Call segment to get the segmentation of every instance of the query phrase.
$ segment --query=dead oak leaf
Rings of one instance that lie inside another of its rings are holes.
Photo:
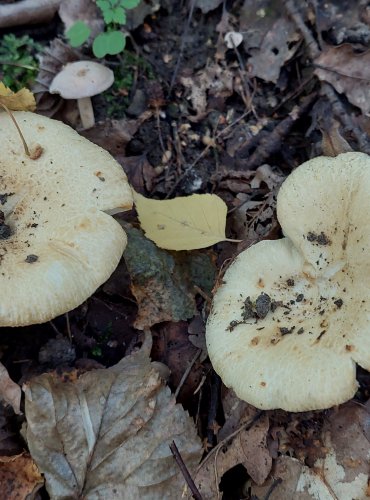
[[[205,500],[217,498],[219,494],[218,487],[218,482],[224,473],[231,469],[238,464],[242,464],[246,468],[248,473],[256,484],[263,484],[270,472],[272,465],[272,458],[267,447],[267,435],[269,427],[269,420],[267,415],[263,415],[251,428],[243,428],[228,442],[222,448],[222,452],[214,454],[203,461],[198,470],[195,481],[200,492]]]
[[[10,377],[5,367],[0,363],[0,399],[3,399],[6,403],[11,405],[16,414],[22,413],[20,411],[21,393],[21,389]]]
[[[36,107],[36,104],[34,96],[28,89],[24,88],[14,93],[11,89],[7,87],[0,81],[0,103],[7,107],[9,110],[16,111],[35,111]]]
[[[131,290],[136,299],[139,309],[134,325],[138,329],[144,329],[165,321],[177,321],[189,319],[196,314],[195,294],[197,293],[196,286],[210,295],[216,274],[216,270],[211,259],[207,254],[199,253],[180,253],[172,254],[159,248],[151,241],[145,237],[141,231],[125,225],[124,228],[128,237],[128,244],[124,253],[124,257],[131,280]]]
[[[330,83],[335,88],[337,92],[345,94],[349,101],[354,105],[360,108],[366,116],[370,111],[370,49],[360,54],[356,53],[350,44],[344,44],[340,46],[330,46],[326,48],[314,62],[316,66],[315,73],[319,79]]]
[[[75,382],[64,382],[50,374],[44,374],[33,379],[25,388],[27,427],[27,440],[32,457],[45,476],[47,491],[53,500],[65,498],[82,498],[89,500],[100,498],[123,498],[127,500],[173,500],[186,484],[173,459],[169,445],[174,440],[190,472],[200,460],[201,444],[192,421],[186,412],[176,402],[149,358],[150,342],[146,341],[141,350],[127,357],[111,368],[94,370],[84,374]]]
[[[43,485],[44,481],[35,463],[28,454],[23,453],[15,456],[0,456],[0,480],[1,498],[5,500],[16,500],[29,498],[33,498],[38,489]]]

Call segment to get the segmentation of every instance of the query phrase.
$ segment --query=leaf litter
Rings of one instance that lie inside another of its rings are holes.
[[[92,354],[96,334],[105,333],[105,351],[112,350],[114,360],[133,351],[139,330],[153,325],[154,353],[171,368],[170,388],[181,391],[178,400],[190,409],[195,423],[187,420],[187,433],[193,436],[196,429],[207,441],[203,448],[209,457],[196,476],[195,465],[201,454],[199,441],[197,459],[192,462],[180,446],[181,453],[204,497],[279,498],[364,498],[368,495],[366,455],[369,449],[367,408],[358,406],[368,400],[369,377],[363,374],[356,404],[329,411],[294,415],[276,411],[257,416],[256,410],[225,392],[216,382],[205,353],[203,323],[206,318],[217,265],[222,280],[222,270],[241,249],[261,239],[278,237],[280,229],[275,218],[276,193],[283,178],[305,159],[324,153],[334,155],[346,148],[367,151],[369,129],[366,62],[369,38],[369,15],[363,2],[348,11],[333,2],[317,2],[315,7],[290,0],[282,7],[268,0],[244,1],[221,8],[219,0],[194,3],[193,17],[185,4],[179,9],[165,0],[141,3],[142,8],[135,21],[138,30],[131,34],[139,55],[155,68],[155,85],[164,88],[164,101],[154,112],[147,99],[123,111],[121,120],[106,119],[99,95],[94,102],[104,120],[85,134],[109,150],[123,166],[136,190],[157,203],[170,193],[177,198],[182,212],[186,212],[181,195],[204,191],[219,194],[231,210],[222,234],[244,239],[238,247],[220,239],[215,251],[199,252],[195,250],[166,252],[132,228],[136,240],[116,274],[91,300],[65,318],[58,318],[53,326],[39,326],[29,333],[35,339],[40,328],[52,335],[55,327],[76,346],[76,360],[66,357],[65,363],[77,366],[107,364],[107,357]],[[76,125],[75,106],[45,92],[51,77],[66,62],[86,57],[86,51],[75,51],[56,38],[43,54],[37,89],[38,111]],[[71,377],[72,389],[63,391],[54,375],[48,375],[39,400],[49,394],[48,404],[64,411],[63,403],[71,397],[79,409],[80,423],[89,437],[89,418],[95,426],[94,412]],[[134,63],[134,81],[128,100],[141,93],[145,97],[149,89],[138,59]],[[141,466],[142,475],[127,490],[141,486],[147,493],[152,486],[139,484],[142,478],[155,476],[161,464],[148,460]],[[116,380],[109,369],[98,371],[103,381],[93,379],[100,395]],[[223,37],[229,30],[243,34],[240,46],[227,48]],[[67,23],[85,15],[69,2],[62,2],[70,17]],[[48,470],[49,483],[58,487],[63,483],[60,471]],[[103,489],[111,473],[107,459],[99,479]],[[12,435],[4,422],[2,444],[7,447]],[[166,415],[155,420],[160,436],[167,424]],[[53,455],[42,455],[41,460],[57,463],[60,444]],[[70,429],[64,428],[58,438],[71,445]],[[28,355],[15,358],[15,366],[28,366]],[[184,483],[181,477],[172,498],[181,497]],[[135,228],[139,223],[133,213],[126,217]],[[14,377],[14,366],[5,358],[4,363]],[[29,409],[30,429],[38,429]],[[51,354],[47,362],[57,366],[58,360]],[[101,407],[95,419],[105,421]],[[205,241],[191,235],[195,246]],[[139,421],[133,416],[132,427],[138,429]],[[130,333],[110,337],[120,329]],[[175,467],[166,454],[166,466]],[[166,475],[156,492],[169,480]],[[105,452],[100,441],[96,450]],[[199,356],[186,374],[195,355]],[[182,238],[178,227],[173,234]],[[121,92],[130,92],[125,84]],[[87,342],[78,342],[78,334]],[[94,483],[90,477],[84,486]],[[171,469],[177,478],[178,468]]]
[[[77,498],[95,499],[100,498],[151,499],[174,499],[184,487],[184,481],[172,458],[169,445],[174,439],[190,471],[197,465],[201,456],[201,445],[191,419],[173,397],[150,362],[149,355],[151,341],[148,337],[143,346],[138,352],[126,357],[116,365],[104,370],[96,370],[83,374],[74,382],[62,380],[54,373],[44,374],[34,378],[25,386],[27,429],[26,434],[27,442],[33,458],[44,475],[48,492],[52,499]]]

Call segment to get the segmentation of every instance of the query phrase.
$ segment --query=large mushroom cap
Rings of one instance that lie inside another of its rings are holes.
[[[207,342],[209,354],[214,367],[226,385],[233,388],[239,397],[262,409],[280,408],[291,411],[302,411],[327,408],[350,399],[358,389],[355,374],[356,363],[370,371],[370,215],[370,157],[360,153],[346,153],[334,158],[320,157],[303,164],[289,176],[280,189],[277,207],[279,221],[286,237],[280,240],[260,242],[240,254],[224,275],[224,283],[216,292],[207,326]]]
[[[78,61],[66,64],[63,68],[54,78],[49,89],[50,93],[55,93],[59,94],[66,99],[78,99],[86,97],[91,97],[104,91],[112,85],[114,81],[114,73],[108,68],[99,63],[91,61]]]
[[[129,209],[132,204],[131,190],[121,166],[104,150],[78,135],[74,130],[60,122],[31,113],[15,112],[14,115],[30,148],[37,151],[36,143],[40,145],[36,159],[29,158],[25,155],[21,141],[10,118],[4,113],[0,113],[0,210],[6,218],[0,226],[0,326],[18,326],[43,322],[78,306],[98,288],[111,274],[121,258],[126,242],[126,236],[120,225],[109,215]]]

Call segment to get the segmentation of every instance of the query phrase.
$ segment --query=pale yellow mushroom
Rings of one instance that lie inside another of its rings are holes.
[[[370,158],[363,153],[344,153],[335,158],[320,157],[309,161],[297,168],[284,182],[278,195],[277,212],[285,237],[279,240],[260,242],[241,253],[227,271],[215,295],[206,333],[209,356],[216,371],[228,387],[232,387],[240,398],[261,409],[280,408],[291,411],[302,411],[327,408],[348,401],[357,391],[356,364],[370,371]]]
[[[122,168],[106,151],[92,143],[64,124],[33,113],[13,112],[32,153],[33,159],[25,155],[23,146],[9,116],[5,113],[0,113],[0,209],[2,213],[0,248],[0,326],[20,326],[47,321],[58,315],[75,308],[88,298],[114,271],[126,245],[126,235],[118,222],[113,219],[112,214],[130,209],[132,205],[131,191]]]

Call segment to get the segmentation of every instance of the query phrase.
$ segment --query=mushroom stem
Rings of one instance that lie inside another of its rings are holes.
[[[94,113],[92,105],[91,98],[89,97],[83,97],[85,98],[81,98],[77,99],[77,103],[79,111],[83,129],[87,129],[93,127],[95,123]]]
[[[16,127],[21,139],[25,152],[25,153],[29,158],[30,156],[30,154],[29,149],[22,133],[18,124],[10,110],[9,110],[7,106],[2,103],[0,103],[0,105],[7,113],[9,115],[15,126]]]

